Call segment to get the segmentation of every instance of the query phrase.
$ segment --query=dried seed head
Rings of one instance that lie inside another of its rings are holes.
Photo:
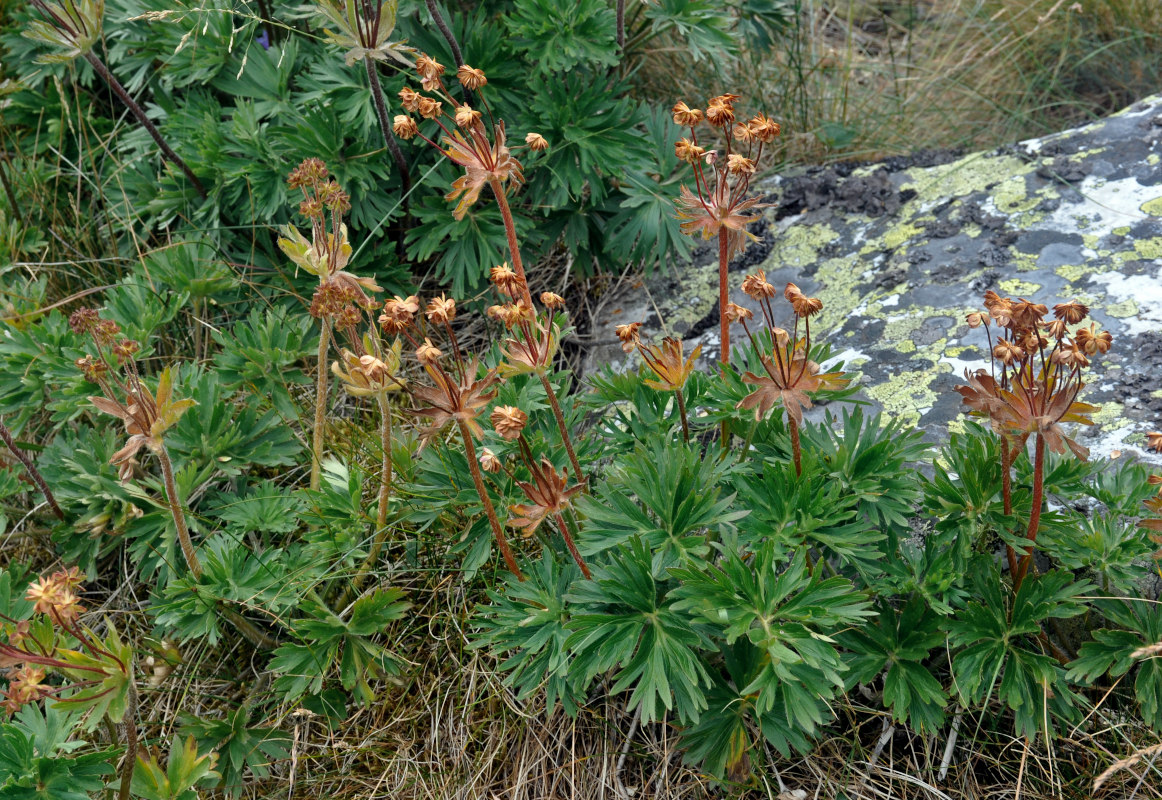
[[[735,113],[732,106],[726,102],[721,102],[722,98],[713,98],[708,104],[705,114],[707,121],[716,126],[725,126],[734,122],[735,118]]]
[[[737,153],[729,153],[727,163],[727,168],[730,174],[736,175],[745,174],[749,175],[754,173],[756,169],[756,165],[754,161]]]
[[[780,124],[766,117],[765,114],[759,113],[748,122],[748,127],[752,136],[759,141],[763,143],[770,143],[781,134],[781,128]]]
[[[317,196],[313,195],[299,203],[299,213],[304,217],[308,219],[321,219],[324,214],[324,205]]]
[[[514,297],[521,292],[523,282],[518,274],[506,263],[495,266],[490,270],[490,278],[500,293],[510,297]]]
[[[1147,447],[1158,452],[1162,452],[1162,432],[1155,431],[1147,434]]]
[[[525,138],[527,145],[534,151],[540,152],[548,149],[549,145],[547,141],[541,134],[534,132],[529,132]]]
[[[1045,305],[1031,302],[1021,298],[1011,306],[1011,316],[1018,326],[1028,329],[1035,328],[1049,311]]]
[[[329,174],[324,162],[317,158],[308,158],[303,161],[288,175],[287,182],[289,188],[296,189],[313,187],[326,180]]]
[[[640,342],[639,330],[642,326],[641,321],[629,324],[615,326],[615,332],[621,343],[623,351],[627,353],[631,352],[637,347]]]
[[[455,301],[442,294],[439,298],[432,298],[428,303],[425,314],[428,320],[435,324],[445,324],[450,323],[456,314],[456,306]]]
[[[1007,366],[1010,365],[1024,357],[1024,351],[1017,345],[1005,339],[1001,338],[993,350],[993,356]]]
[[[105,319],[101,319],[92,327],[92,334],[94,339],[99,345],[108,346],[112,344],[116,338],[121,332],[120,326],[114,321]]]
[[[790,303],[797,296],[802,296],[802,292],[796,284],[788,282],[785,287],[783,294],[784,298]]]
[[[536,313],[532,306],[522,299],[517,299],[510,307],[510,327],[523,322],[530,324],[534,322],[536,318]]]
[[[403,108],[409,112],[414,113],[418,113],[419,106],[422,96],[417,92],[409,87],[405,87],[398,92]]]
[[[1084,353],[1079,349],[1071,345],[1063,344],[1052,354],[1051,361],[1069,369],[1087,367],[1090,362]]]
[[[703,116],[702,111],[698,109],[692,109],[684,102],[680,101],[673,106],[672,110],[674,122],[679,125],[690,127],[695,125],[702,120]]]
[[[748,309],[731,302],[727,304],[725,314],[728,321],[734,323],[743,320],[748,320],[754,318],[754,312]]]
[[[1068,334],[1068,326],[1066,320],[1060,318],[1044,324],[1045,330],[1056,340],[1060,341]]]
[[[683,138],[675,142],[675,156],[680,160],[693,164],[705,155],[705,148],[694,144],[689,139]]]
[[[466,103],[456,107],[454,118],[457,126],[464,128],[468,128],[482,118],[482,112],[473,109]]]
[[[755,300],[768,299],[774,298],[777,294],[777,290],[774,285],[766,281],[765,270],[759,270],[757,273],[746,276],[741,286],[742,291]]]
[[[1024,332],[1021,342],[1021,346],[1025,351],[1030,353],[1042,349],[1048,345],[1048,340],[1043,336],[1032,330]]]
[[[419,131],[418,127],[414,120],[408,116],[403,114],[394,116],[393,123],[393,132],[400,138],[406,140],[410,139],[418,135]]]
[[[511,320],[511,307],[508,305],[491,305],[486,311],[486,315],[503,323],[507,327],[511,327],[510,318]]]
[[[823,305],[820,299],[816,297],[806,297],[805,295],[799,294],[790,301],[795,314],[801,318],[808,318],[822,311]]]
[[[416,356],[419,361],[426,365],[433,365],[442,357],[443,353],[431,343],[430,339],[425,338],[424,342],[416,349]]]
[[[417,58],[416,65],[417,72],[421,78],[429,80],[436,79],[443,75],[445,71],[445,67],[426,54],[422,54]]]
[[[350,197],[341,187],[337,182],[332,180],[319,187],[318,195],[325,207],[332,211],[340,213],[344,213],[351,208],[350,201]]]
[[[378,320],[384,331],[390,335],[401,333],[413,324],[414,313],[418,312],[418,299],[413,296],[405,300],[397,296],[386,301],[384,305],[384,312],[380,316]]]
[[[1059,304],[1054,306],[1054,315],[1058,320],[1062,320],[1071,325],[1075,325],[1083,321],[1088,314],[1089,308],[1085,305],[1075,300],[1068,303]]]
[[[527,414],[518,408],[510,405],[497,407],[490,415],[490,420],[496,431],[507,440],[514,440],[519,437],[528,420]]]
[[[543,292],[540,297],[541,303],[547,308],[555,310],[563,310],[565,306],[564,298],[552,292]]]
[[[457,78],[461,84],[467,89],[474,91],[487,84],[487,79],[483,70],[466,65],[460,65],[457,71]]]
[[[984,315],[979,312],[972,312],[967,315],[966,320],[969,327],[973,329],[980,327],[984,323],[985,319]]]
[[[479,460],[480,465],[483,470],[490,473],[496,473],[500,471],[502,467],[501,461],[491,449],[483,447]]]
[[[750,129],[746,124],[740,123],[736,123],[732,129],[732,138],[743,143],[749,143],[754,138]]]
[[[94,359],[90,354],[78,359],[74,362],[76,367],[79,369],[86,380],[92,383],[99,383],[108,370],[107,365],[102,361]]]
[[[100,317],[98,311],[93,308],[80,308],[72,313],[69,318],[69,324],[70,328],[75,334],[82,335],[91,333],[100,321]]]
[[[122,362],[129,360],[140,350],[140,346],[138,342],[128,339],[123,339],[114,344],[112,349],[115,357]]]
[[[1112,335],[1107,331],[1098,332],[1096,324],[1091,323],[1090,327],[1079,329],[1074,335],[1075,344],[1088,355],[1092,356],[1098,353],[1106,353],[1112,345]]]
[[[426,119],[435,119],[441,116],[442,112],[442,103],[429,97],[421,97],[418,103],[418,113]]]

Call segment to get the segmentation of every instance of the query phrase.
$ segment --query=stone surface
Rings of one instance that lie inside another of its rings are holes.
[[[761,267],[778,287],[791,280],[826,303],[813,329],[842,354],[848,370],[860,373],[861,397],[890,413],[916,422],[936,441],[964,423],[956,387],[965,370],[987,365],[984,332],[967,328],[964,315],[979,308],[986,289],[1051,305],[1076,298],[1092,308],[1092,317],[1116,337],[1112,352],[1096,358],[1082,399],[1103,405],[1095,426],[1077,433],[1096,456],[1134,455],[1160,465],[1162,456],[1144,451],[1146,431],[1162,429],[1162,162],[1162,94],[1103,120],[1069,131],[988,152],[966,154],[927,152],[865,166],[816,168],[775,180],[760,189],[773,205],[751,230],[760,238],[730,264],[731,299],[750,302],[738,289],[745,274]],[[711,369],[718,349],[716,249],[700,247],[692,265],[677,266],[613,297],[594,321],[587,368],[626,363],[612,330],[616,324],[645,320],[644,332],[672,334],[704,347],[701,367]],[[737,324],[731,338],[744,336]]]

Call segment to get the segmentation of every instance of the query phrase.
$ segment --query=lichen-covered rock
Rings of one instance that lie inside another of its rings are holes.
[[[862,396],[892,414],[918,423],[936,439],[962,424],[959,396],[953,391],[966,369],[987,365],[984,332],[967,328],[964,315],[980,308],[984,290],[1052,305],[1078,298],[1116,339],[1111,353],[1095,358],[1082,399],[1102,406],[1094,427],[1078,433],[1097,457],[1132,453],[1158,464],[1162,457],[1144,450],[1146,432],[1162,428],[1162,96],[1156,96],[1103,120],[1067,132],[992,151],[965,155],[927,152],[867,166],[814,168],[764,186],[772,206],[752,231],[761,238],[731,264],[731,299],[743,305],[747,300],[738,289],[745,273],[761,267],[776,286],[791,280],[826,303],[813,328],[842,353],[848,369],[861,372]],[[703,367],[713,367],[718,335],[716,249],[700,248],[693,265],[676,266],[604,304],[593,330],[597,343],[588,354],[588,366],[625,361],[612,331],[615,324],[645,319],[647,328],[704,343]]]

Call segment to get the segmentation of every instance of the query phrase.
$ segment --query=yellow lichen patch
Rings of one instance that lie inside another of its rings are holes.
[[[1154,198],[1143,203],[1139,206],[1139,210],[1148,215],[1153,216],[1162,216],[1162,197]]]
[[[1130,226],[1122,226],[1113,229],[1112,233],[1119,236],[1125,236],[1129,234],[1132,230]]]
[[[816,263],[820,249],[827,244],[839,238],[839,233],[825,225],[792,225],[780,234],[777,239],[775,263],[781,266],[793,266],[804,267]]]
[[[1014,251],[1011,254],[1009,265],[1017,271],[1022,272],[1034,271],[1040,269],[1037,264],[1037,254]]]
[[[912,221],[895,226],[884,233],[881,237],[866,244],[860,253],[864,255],[881,250],[895,250],[923,233],[924,229]]]
[[[1009,214],[1013,214],[1032,211],[1041,201],[1040,191],[1031,195],[1028,193],[1026,176],[1022,174],[1009,177],[999,183],[995,188],[992,195],[994,204],[998,211]]]
[[[1137,316],[1139,309],[1137,304],[1133,299],[1128,299],[1122,302],[1111,304],[1104,307],[1105,313],[1111,317],[1118,319],[1124,319]]]
[[[1077,281],[1089,274],[1089,268],[1083,265],[1066,265],[1057,268],[1055,271],[1057,275],[1072,283]]]
[[[998,286],[1004,294],[1020,297],[1030,297],[1041,289],[1041,285],[1013,278],[1015,279],[1008,279],[998,282]]]
[[[870,386],[865,389],[866,394],[881,405],[889,418],[900,419],[907,425],[917,425],[921,417],[921,410],[932,407],[937,399],[936,392],[930,388],[931,381],[936,377],[936,370],[929,370],[903,373],[892,377],[883,383],[875,386]]]
[[[1021,177],[1035,171],[1036,165],[1009,155],[994,157],[979,153],[976,157],[970,156],[950,164],[925,168],[921,177],[914,182],[904,184],[900,188],[914,188],[922,198],[938,193],[946,197],[961,197],[980,191],[995,182],[998,175]],[[1021,196],[1025,195],[1022,182]]]
[[[1149,260],[1162,259],[1162,237],[1147,237],[1134,240],[1134,252],[1139,258]]]
[[[816,293],[825,306],[819,317],[819,322],[812,324],[812,330],[829,331],[838,330],[851,313],[860,304],[860,298],[856,290],[856,280],[852,273],[852,266],[850,258],[832,258],[821,263],[814,278],[822,286]]]
[[[1101,426],[1103,434],[1110,435],[1120,428],[1124,428],[1130,424],[1124,417],[1124,405],[1113,401],[1101,403],[1099,411],[1089,415],[1096,425]],[[1079,399],[1084,400],[1084,394]]]

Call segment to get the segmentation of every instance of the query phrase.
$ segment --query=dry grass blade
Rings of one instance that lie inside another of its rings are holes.
[[[1112,776],[1121,771],[1132,767],[1143,760],[1148,759],[1152,761],[1162,753],[1162,743],[1138,751],[1125,758],[1115,762],[1095,779],[1092,789],[1096,794]]]

